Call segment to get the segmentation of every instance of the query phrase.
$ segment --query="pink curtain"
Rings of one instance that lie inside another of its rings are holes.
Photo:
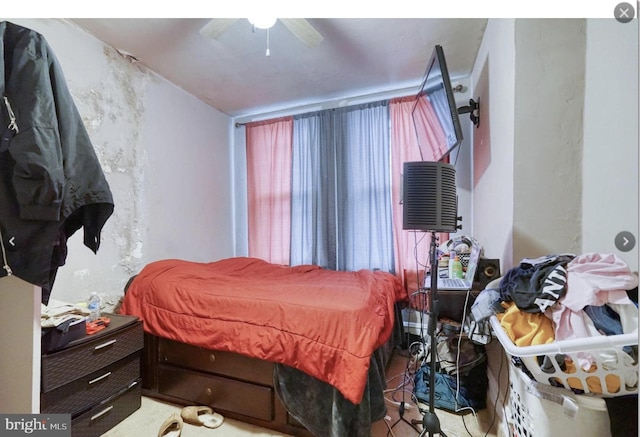
[[[424,161],[432,161],[436,159],[435,157],[442,157],[448,151],[448,144],[446,134],[442,127],[434,108],[427,97],[418,99],[413,115],[409,111],[408,117],[413,120],[415,136],[421,139],[418,146],[422,149],[422,156]]]
[[[391,160],[392,190],[394,250],[396,271],[403,281],[409,294],[418,289],[429,261],[430,233],[406,230],[402,229],[403,215],[401,196],[403,163],[408,161],[433,160],[437,147],[430,145],[422,145],[422,156],[418,143],[414,124],[411,113],[416,97],[408,97],[390,100],[391,147],[392,153]],[[433,140],[443,144],[438,138],[437,130],[429,133]],[[440,234],[440,243],[448,239],[448,233]],[[430,112],[434,118],[436,114],[431,107]],[[421,113],[428,114],[429,107]],[[426,126],[433,124],[426,122]]]
[[[290,117],[248,124],[246,128],[247,162],[248,218],[248,256],[260,258],[273,263],[288,265],[290,252],[290,221],[291,175],[293,119]]]

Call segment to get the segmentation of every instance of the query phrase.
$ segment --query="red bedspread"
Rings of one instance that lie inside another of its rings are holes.
[[[210,349],[230,351],[291,366],[334,386],[351,402],[360,403],[365,386],[372,352],[389,339],[394,322],[394,303],[407,297],[399,279],[391,274],[378,271],[337,272],[310,265],[291,267],[270,264],[260,259],[239,257],[208,263],[199,263],[172,259],[155,262],[145,266],[128,288],[119,312],[140,317],[144,322],[144,329],[154,335]]]

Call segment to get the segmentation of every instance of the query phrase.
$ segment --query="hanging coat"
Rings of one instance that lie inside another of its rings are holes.
[[[6,21],[0,23],[0,55],[4,61],[0,65],[0,165],[0,238],[1,260],[0,277],[12,274],[43,289],[42,302],[47,304],[58,267],[64,264],[67,252],[67,239],[80,228],[84,227],[84,244],[96,254],[99,247],[101,230],[114,210],[113,197],[86,130],[69,91],[60,66],[51,48],[42,35],[30,29]]]

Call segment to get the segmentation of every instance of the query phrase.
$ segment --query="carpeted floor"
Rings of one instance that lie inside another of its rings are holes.
[[[143,396],[141,408],[101,437],[157,437],[160,427],[164,421],[174,413],[180,413],[182,407]],[[226,419],[220,428],[212,429],[188,424],[184,424],[181,437],[203,437],[222,436],[227,437],[266,436],[276,436],[280,437],[288,435],[257,427],[243,422]]]
[[[410,425],[412,419],[421,420],[422,414],[411,400],[411,392],[404,392],[405,408],[404,421],[399,419],[399,411],[395,401],[403,400],[402,390],[396,390],[402,383],[407,365],[407,358],[395,353],[388,371],[387,394],[388,404],[387,419],[373,423],[371,437],[411,437],[420,435],[421,425]],[[174,413],[179,413],[182,407],[167,403],[143,396],[141,408],[101,437],[157,437],[161,424]],[[458,415],[436,410],[443,432],[449,437],[498,437],[496,423],[489,429],[492,422],[491,409],[485,409],[474,414]],[[203,437],[222,436],[227,437],[268,436],[287,437],[287,435],[268,430],[231,419],[226,419],[221,427],[214,429],[185,424],[180,437]]]

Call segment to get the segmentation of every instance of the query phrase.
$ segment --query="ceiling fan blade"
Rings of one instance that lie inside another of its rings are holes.
[[[292,33],[306,45],[312,48],[318,45],[323,40],[323,36],[304,18],[280,18],[279,20],[286,26],[291,33]]]
[[[205,26],[200,29],[199,33],[204,36],[212,39],[216,39],[218,37],[232,25],[238,18],[214,18],[208,22]]]

